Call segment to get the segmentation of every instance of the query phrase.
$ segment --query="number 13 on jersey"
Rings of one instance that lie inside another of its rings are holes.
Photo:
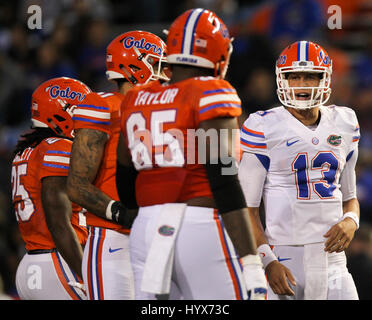
[[[311,193],[309,172],[311,173],[320,172],[320,179],[315,179],[311,182],[313,191],[322,199],[328,199],[333,197],[333,193],[336,188],[335,181],[337,173],[339,170],[339,160],[331,151],[320,151],[312,159],[310,163],[306,152],[302,153],[298,153],[292,163],[292,170],[295,174],[295,182],[297,189],[297,198],[299,199],[306,200],[311,199]]]

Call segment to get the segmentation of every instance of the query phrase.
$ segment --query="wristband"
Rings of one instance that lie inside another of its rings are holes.
[[[273,261],[277,260],[277,258],[273,252],[268,244],[262,244],[257,248],[257,252],[258,252],[261,258],[264,267],[266,270],[267,265],[271,263]]]
[[[344,214],[342,218],[343,221],[346,218],[351,218],[355,223],[357,227],[358,230],[359,228],[359,218],[357,214],[354,212],[350,211],[345,213]]]
[[[106,217],[108,220],[112,220],[112,209],[111,211],[112,204],[116,201],[112,200],[111,200],[108,205],[106,209]]]

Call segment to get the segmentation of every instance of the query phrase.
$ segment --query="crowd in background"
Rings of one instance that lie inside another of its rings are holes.
[[[202,7],[216,12],[225,22],[234,38],[234,47],[227,78],[237,90],[242,102],[243,110],[242,123],[250,112],[264,110],[279,105],[276,93],[275,70],[275,60],[285,46],[298,40],[310,40],[318,43],[327,50],[333,62],[331,104],[353,107],[357,114],[361,130],[359,158],[357,166],[357,190],[361,208],[361,226],[347,252],[349,269],[353,276],[361,299],[372,299],[372,2],[367,0],[269,0],[263,1],[213,0],[139,0],[133,1],[111,0],[64,0],[56,1],[38,0],[0,1],[0,280],[4,293],[17,299],[14,281],[17,265],[25,251],[11,204],[11,191],[10,178],[12,153],[20,134],[30,128],[30,103],[33,90],[44,81],[53,77],[66,76],[79,79],[96,91],[110,91],[115,89],[105,78],[105,50],[108,43],[118,34],[135,29],[150,31],[165,39],[163,31],[176,16],[189,8]],[[29,16],[26,9],[33,4],[39,5],[42,10],[42,29],[29,29],[27,23]],[[328,7],[335,3],[342,9],[342,29],[329,29],[328,21],[334,12],[328,13]]]

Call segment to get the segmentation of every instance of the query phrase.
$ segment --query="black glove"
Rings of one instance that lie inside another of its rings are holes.
[[[125,228],[131,228],[131,227],[136,216],[126,208],[125,207],[120,201],[114,201],[116,202],[112,203],[111,209],[112,215],[112,220]]]

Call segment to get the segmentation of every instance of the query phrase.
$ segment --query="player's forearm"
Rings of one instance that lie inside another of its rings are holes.
[[[231,211],[221,215],[224,225],[236,250],[239,257],[243,257],[247,255],[256,255],[256,244],[252,230],[251,222],[248,212],[246,208],[242,209]]]
[[[42,180],[42,184],[41,197],[47,225],[57,249],[71,268],[81,277],[82,249],[76,233],[71,224],[72,206],[66,192],[66,177],[48,177]]]
[[[106,219],[106,209],[109,203],[112,199],[102,191],[85,179],[72,175],[69,177],[68,190],[68,195],[71,201],[76,203],[84,208],[90,212]]]
[[[262,225],[259,213],[259,207],[247,207],[251,218],[252,226],[253,231],[257,245],[257,251],[259,254],[265,269],[269,265],[274,261],[277,261],[277,258],[270,247]]]
[[[352,220],[355,224],[357,229],[358,227],[359,229],[360,215],[360,209],[359,202],[356,197],[343,202],[343,220],[347,219],[348,220]]]
[[[67,222],[66,224],[57,226],[51,228],[51,233],[56,246],[57,251],[61,254],[63,258],[75,273],[82,279],[82,270],[81,272],[82,264],[83,252],[82,247],[79,242],[78,238],[71,224]]]
[[[268,241],[265,234],[260,218],[259,212],[259,208],[257,207],[248,207],[248,211],[251,219],[252,228],[255,239],[257,246],[258,247],[263,244],[268,244]]]
[[[360,209],[359,202],[356,197],[352,199],[343,202],[343,213],[346,213],[351,211],[357,214],[360,219]]]

